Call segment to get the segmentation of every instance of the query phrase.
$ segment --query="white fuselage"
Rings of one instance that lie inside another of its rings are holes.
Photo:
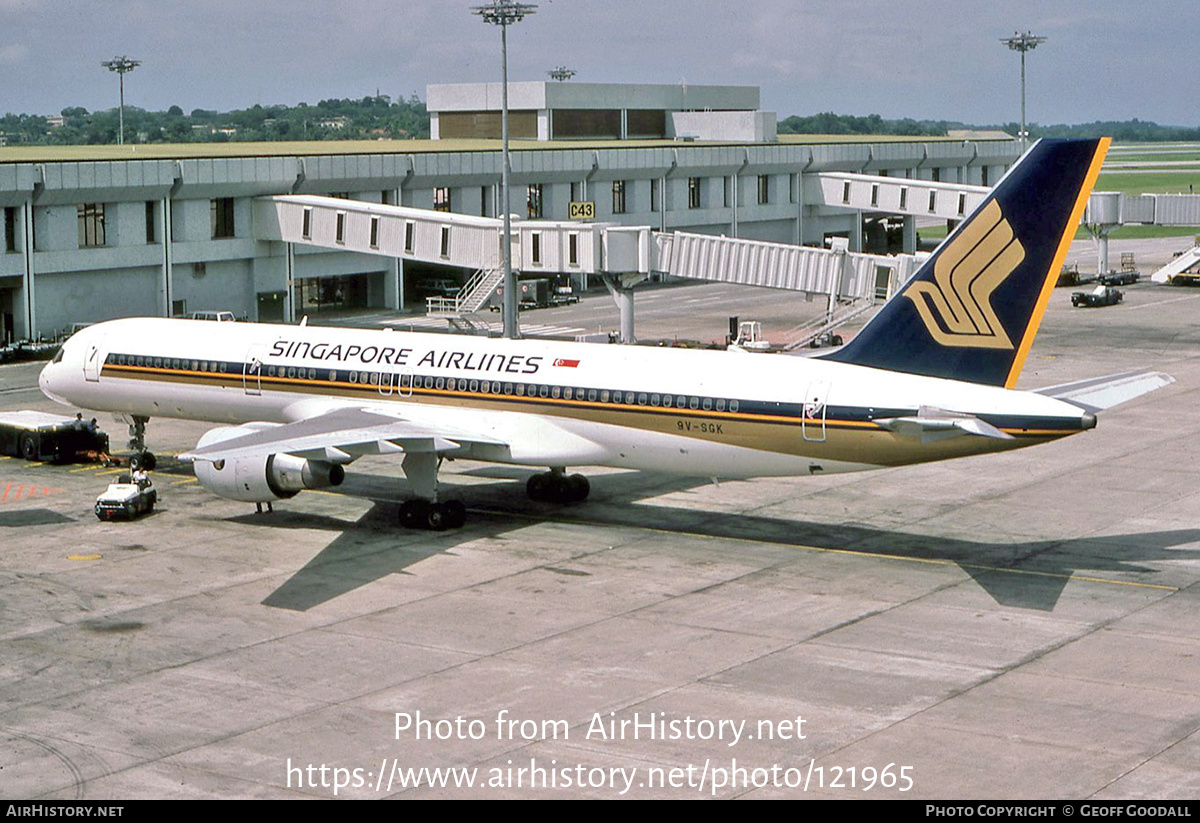
[[[67,405],[147,418],[170,417],[230,424],[253,422],[290,423],[343,407],[379,409],[419,424],[471,431],[508,445],[506,449],[480,448],[460,456],[539,466],[605,465],[700,476],[739,477],[825,473],[905,464],[1031,445],[1090,428],[1089,416],[1075,406],[1036,394],[800,357],[474,337],[321,327],[134,318],[96,324],[74,335],[40,377],[42,391]],[[922,438],[889,430],[876,421],[916,414],[926,408],[978,417],[1014,439],[969,436]]]

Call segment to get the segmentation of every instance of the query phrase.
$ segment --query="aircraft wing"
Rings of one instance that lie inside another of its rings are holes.
[[[308,459],[346,463],[366,454],[379,454],[429,452],[437,453],[452,452],[469,445],[482,444],[504,447],[508,444],[487,436],[453,427],[422,423],[364,408],[344,407],[290,423],[264,426],[256,431],[205,445],[179,455],[180,460],[213,462],[276,453],[285,453]]]
[[[1079,381],[1038,389],[1033,392],[1062,400],[1092,413],[1115,406],[1175,382],[1173,378],[1164,373],[1147,370],[1139,370],[1119,374]]]

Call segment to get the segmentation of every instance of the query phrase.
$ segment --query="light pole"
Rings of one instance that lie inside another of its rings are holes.
[[[512,270],[511,251],[510,183],[507,66],[507,27],[534,13],[537,7],[533,4],[515,2],[511,0],[492,0],[491,4],[472,7],[472,13],[482,17],[484,22],[501,26],[502,38],[502,179],[503,225],[502,249],[503,255],[503,338],[519,337],[518,318],[518,300],[516,280]]]
[[[122,55],[108,61],[102,61],[100,65],[119,75],[119,118],[118,145],[123,145],[123,133],[124,129],[123,120],[123,79],[125,74],[131,71],[140,64],[140,60],[134,60]]]
[[[1013,37],[1007,38],[1001,38],[1001,42],[1005,44],[1012,50],[1020,52],[1021,80],[1021,121],[1019,137],[1021,141],[1022,154],[1027,149],[1028,133],[1026,126],[1025,81],[1025,54],[1047,40],[1047,38],[1033,35],[1028,31],[1024,33],[1015,33]]]

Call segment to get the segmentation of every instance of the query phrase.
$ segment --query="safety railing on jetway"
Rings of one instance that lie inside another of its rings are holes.
[[[837,298],[885,297],[912,276],[922,259],[914,255],[877,255],[849,252],[844,245],[830,249],[779,244],[725,237],[677,232],[669,234],[653,232],[656,270],[673,276],[784,289]]]
[[[1122,192],[1097,191],[1090,195],[1083,222],[1093,225],[1110,226],[1137,224],[1173,226],[1200,226],[1200,194],[1174,194],[1156,193],[1135,195]]]

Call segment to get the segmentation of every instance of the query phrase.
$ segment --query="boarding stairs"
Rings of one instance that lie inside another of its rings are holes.
[[[1174,278],[1200,262],[1200,244],[1184,252],[1167,264],[1153,273],[1150,281],[1157,283],[1170,283]]]
[[[796,327],[786,332],[779,344],[783,350],[790,351],[807,346],[833,330],[871,311],[878,305],[875,299],[869,298],[856,298],[841,303],[831,312],[826,312],[820,317]]]
[[[452,333],[480,336],[490,336],[493,328],[489,322],[473,313],[451,314],[445,315]]]
[[[451,297],[427,297],[427,316],[452,318],[472,315],[481,310],[504,279],[503,267],[479,269],[457,294]]]

